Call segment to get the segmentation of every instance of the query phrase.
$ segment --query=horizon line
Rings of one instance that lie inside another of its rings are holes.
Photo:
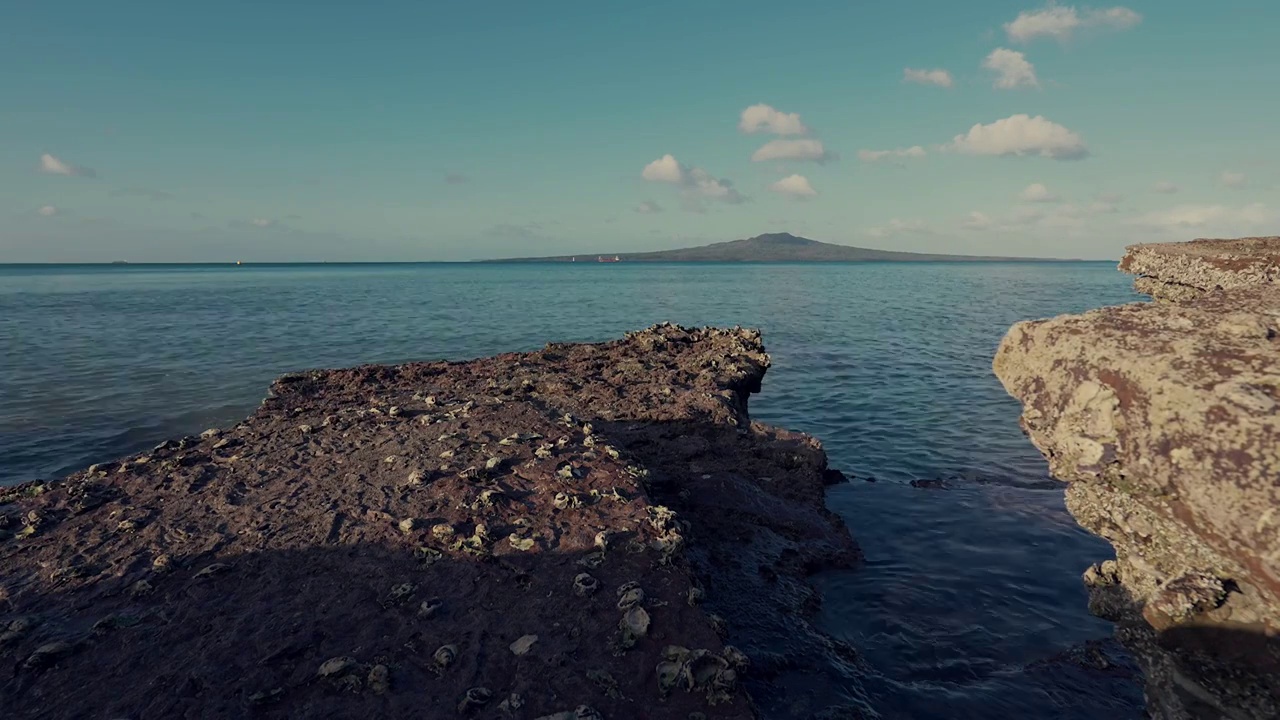
[[[99,266],[116,267],[159,266],[196,266],[235,267],[271,265],[431,265],[518,264],[522,265],[543,264],[577,264],[563,258],[577,257],[567,255],[542,258],[513,258],[454,260],[348,260],[336,261],[314,260],[225,261],[36,261],[0,262],[0,267],[35,266]],[[978,256],[973,259],[902,260],[888,259],[848,260],[631,260],[632,264],[656,265],[665,264],[811,264],[815,265],[832,264],[900,263],[905,264],[940,263],[972,264],[977,263],[1096,262],[1119,262],[1119,258],[1088,258],[1036,257],[986,258]],[[623,254],[619,254],[623,262],[628,262]],[[600,264],[587,262],[582,264],[588,266]]]

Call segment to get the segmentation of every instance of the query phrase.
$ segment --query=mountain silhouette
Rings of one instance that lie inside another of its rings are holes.
[[[892,251],[826,243],[786,233],[769,233],[748,238],[688,248],[640,253],[607,253],[493,260],[487,262],[567,262],[575,259],[579,262],[594,262],[598,256],[612,260],[615,256],[626,262],[846,262],[869,261],[988,261],[1039,260],[1035,258],[957,255]]]

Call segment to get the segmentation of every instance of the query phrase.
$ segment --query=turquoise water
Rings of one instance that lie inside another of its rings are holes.
[[[1113,677],[1037,669],[1036,663],[1080,643],[1109,636],[1110,626],[1087,615],[1078,573],[1110,552],[1106,544],[1078,530],[1062,508],[1061,489],[1017,426],[1018,408],[989,371],[992,353],[1008,326],[1019,320],[1140,300],[1111,263],[619,264],[540,265],[80,266],[0,266],[0,484],[50,477],[153,445],[162,439],[235,422],[256,407],[272,377],[301,368],[478,356],[540,347],[549,341],[597,341],[661,321],[760,327],[774,360],[761,395],[751,403],[755,418],[812,433],[823,440],[835,466],[863,480],[830,490],[829,505],[844,516],[868,556],[867,568],[819,577],[827,598],[820,620],[828,631],[855,644],[881,676],[866,687],[887,717],[1139,717],[1140,692]],[[909,481],[947,479],[950,490],[917,489]],[[832,666],[829,683],[836,693],[849,670]]]

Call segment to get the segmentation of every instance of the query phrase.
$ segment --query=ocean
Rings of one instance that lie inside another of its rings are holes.
[[[827,504],[845,518],[868,559],[864,568],[816,577],[826,599],[818,619],[824,630],[856,646],[874,675],[857,685],[886,717],[1141,718],[1141,688],[1122,660],[1107,672],[1085,670],[1072,659],[1110,637],[1110,624],[1089,616],[1079,575],[1090,563],[1110,557],[1110,546],[1077,528],[1062,506],[1062,487],[1018,428],[1019,405],[1006,395],[989,368],[996,346],[1012,322],[1141,300],[1113,263],[617,264],[168,265],[0,266],[0,485],[54,477],[176,437],[234,423],[252,411],[275,376],[298,369],[473,357],[538,348],[549,342],[600,341],[661,322],[760,327],[774,363],[751,407],[753,418],[817,435],[835,466],[854,479],[829,491]],[[833,666],[830,683],[866,672]]]

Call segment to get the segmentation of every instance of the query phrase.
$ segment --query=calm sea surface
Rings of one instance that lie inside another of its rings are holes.
[[[1109,556],[1109,546],[1077,529],[1063,508],[1061,486],[1047,476],[1044,462],[1018,429],[1019,404],[1007,397],[989,369],[993,352],[1006,329],[1015,321],[1140,300],[1112,263],[978,264],[651,265],[582,263],[543,265],[95,266],[0,266],[0,484],[49,478],[180,435],[237,422],[258,404],[272,378],[287,371],[375,362],[465,358],[540,347],[549,341],[599,341],[661,321],[759,327],[775,362],[751,411],[760,420],[809,432],[823,439],[835,467],[863,480],[831,489],[828,504],[845,517],[869,560],[862,570],[821,575],[823,629],[857,646],[878,675],[863,684],[871,704],[888,718],[1140,718],[1141,692],[1129,679],[1038,662],[1111,633],[1109,625],[1088,615],[1078,574],[1090,563]],[[795,690],[784,700],[792,712],[824,703]],[[950,490],[918,489],[910,480],[948,480]],[[832,666],[829,686],[839,688],[849,669]]]

